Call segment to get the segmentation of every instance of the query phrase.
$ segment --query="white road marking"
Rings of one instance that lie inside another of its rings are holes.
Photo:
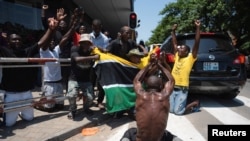
[[[110,134],[110,138],[106,141],[119,141],[122,137],[126,131],[129,127],[129,123],[127,123],[123,125],[117,129],[115,129],[114,133],[113,131],[111,136]]]
[[[244,103],[245,106],[250,107],[250,99],[246,97],[242,96],[238,96],[237,95],[236,100],[238,100]]]
[[[206,141],[199,131],[196,130],[196,129],[188,119],[184,116],[177,116],[173,114],[170,113],[169,115],[167,127],[166,129],[173,134],[184,141]]]
[[[206,141],[206,140],[202,135],[193,125],[185,116],[178,116],[170,113],[169,115],[167,127],[166,129],[171,132],[171,133],[184,141]],[[207,99],[200,102],[202,103],[201,108],[209,113],[223,124],[227,125],[236,124],[240,124],[245,125],[245,124],[249,125],[250,124],[250,120],[240,115],[221,104],[217,102],[212,100]],[[131,123],[127,123],[116,129],[114,131],[110,137],[107,141],[109,141],[120,140],[123,135],[129,127]],[[236,100],[244,103],[244,106],[250,107],[250,99],[246,97],[242,96],[237,96]]]
[[[219,104],[220,103],[213,101],[205,100],[201,102],[202,106],[202,110],[205,110],[215,117],[217,119],[224,124],[241,124],[239,125],[246,124],[250,124],[250,120],[242,116],[231,110],[223,105]]]
[[[176,136],[184,141],[206,141],[199,131],[197,131],[190,121],[186,118],[183,116],[176,116],[172,114],[169,114],[168,124],[166,129]],[[128,123],[123,125],[122,126],[115,130],[107,141],[109,141],[120,140],[123,135],[126,131],[128,128],[129,130],[129,124],[131,124],[132,123]]]

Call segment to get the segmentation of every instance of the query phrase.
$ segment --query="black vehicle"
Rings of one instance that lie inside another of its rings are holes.
[[[189,93],[204,94],[211,94],[221,96],[228,99],[232,99],[236,97],[244,86],[247,80],[247,77],[245,61],[245,57],[243,54],[239,53],[237,49],[232,46],[230,38],[227,35],[219,33],[201,33],[200,44],[197,61],[195,63],[191,71],[190,78],[190,82]],[[193,47],[195,37],[195,33],[187,33],[185,34],[179,34],[175,37],[177,37],[178,44],[185,44],[189,46],[189,47]],[[161,50],[173,53],[172,41],[171,35],[162,43]]]
[[[246,58],[246,62],[247,74],[247,78],[250,78],[250,55],[247,55]]]

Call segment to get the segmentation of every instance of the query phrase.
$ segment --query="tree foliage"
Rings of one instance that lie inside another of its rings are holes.
[[[194,32],[194,20],[198,19],[202,21],[201,31],[206,32],[216,32],[231,33],[230,37],[237,39],[237,46],[242,52],[247,54],[248,50],[250,50],[250,37],[249,33],[250,29],[250,15],[248,14],[250,10],[248,7],[250,4],[250,0],[176,0],[178,1],[167,4],[164,9],[161,10],[159,14],[163,16],[163,17],[157,26],[152,32],[153,33],[149,40],[145,44],[162,43],[170,34],[170,30],[173,24],[178,23],[178,30],[177,32],[181,33],[190,32]]]

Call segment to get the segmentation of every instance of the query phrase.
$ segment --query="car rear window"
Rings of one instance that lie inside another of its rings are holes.
[[[200,42],[199,53],[203,53],[219,51],[227,51],[234,50],[234,48],[230,43],[229,41],[221,38],[207,37],[201,37]],[[184,40],[183,39],[179,39],[178,42],[178,44],[185,44],[189,46],[191,48],[192,48],[194,43],[194,39],[193,38],[189,38]]]

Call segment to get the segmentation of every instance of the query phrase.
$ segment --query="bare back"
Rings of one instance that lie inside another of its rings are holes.
[[[151,63],[144,68],[138,72],[133,81],[134,87],[135,92],[137,97],[136,100],[136,104],[135,108],[136,110],[136,118],[137,128],[136,141],[160,141],[167,126],[167,122],[168,118],[170,104],[169,103],[169,98],[173,90],[174,84],[175,82],[170,72],[165,68],[161,64],[162,62],[157,61],[157,63]],[[157,68],[163,72],[163,76],[169,80],[164,83],[161,78],[150,74],[150,73],[153,68]],[[146,89],[141,85],[143,80],[146,85]],[[153,66],[156,65],[156,67]]]
[[[158,92],[155,91],[149,92],[143,90],[139,92],[142,93],[137,95],[136,104],[136,118],[138,131],[137,134],[137,141],[146,141],[144,140],[151,141],[158,141],[161,139],[167,125],[168,116],[169,110],[169,94],[164,93],[168,91],[162,90],[164,91]]]

